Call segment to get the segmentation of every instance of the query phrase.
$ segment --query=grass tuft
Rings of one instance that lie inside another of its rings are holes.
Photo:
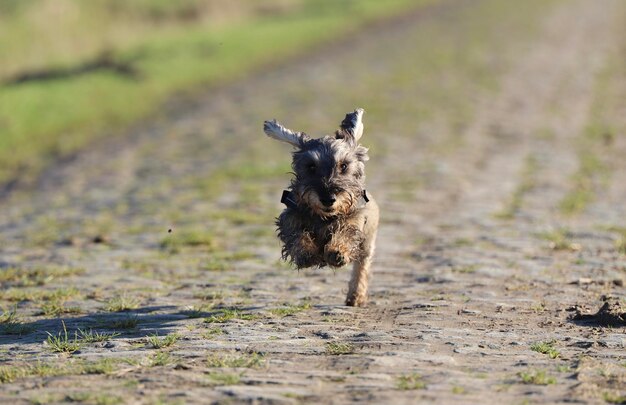
[[[78,333],[82,342],[87,343],[104,342],[109,340],[115,337],[120,336],[120,333],[116,332],[109,333],[105,332],[99,332],[91,330],[86,331],[79,329]]]
[[[205,323],[224,323],[234,319],[243,320],[252,320],[257,319],[260,317],[255,314],[243,313],[235,309],[225,309],[220,312],[205,319]]]
[[[23,324],[19,319],[17,312],[17,306],[10,310],[2,309],[2,313],[0,315],[0,330],[3,334],[10,335],[21,335],[29,333],[33,331],[33,327]]]
[[[521,379],[524,384],[541,385],[551,385],[556,384],[556,378],[552,376],[547,375],[544,370],[529,370],[531,371],[526,371],[518,373],[518,375]]]
[[[59,315],[66,314],[78,314],[82,313],[81,307],[75,306],[69,307],[65,306],[64,302],[55,300],[46,303],[40,307],[40,313],[41,315],[58,317]]]
[[[177,333],[173,333],[161,338],[157,335],[159,334],[152,335],[148,337],[148,342],[153,348],[158,349],[169,347],[175,344],[179,340],[181,336]]]
[[[265,363],[265,359],[263,355],[256,352],[245,354],[216,354],[218,353],[210,354],[207,358],[207,367],[214,368],[259,368]]]
[[[129,316],[119,319],[113,320],[110,324],[105,326],[111,329],[132,329],[136,328],[139,323],[139,318],[135,315],[136,316]]]
[[[169,235],[160,242],[160,247],[167,252],[172,254],[179,253],[184,247],[203,248],[210,251],[214,250],[216,247],[215,238],[212,233],[205,231],[179,231],[174,234]]]
[[[127,311],[138,308],[141,302],[138,299],[124,294],[124,295],[117,296],[110,299],[107,302],[104,309],[109,312],[120,312]]]
[[[326,345],[326,353],[330,355],[342,355],[351,354],[355,352],[355,348],[353,344],[349,343],[341,342],[328,342]]]
[[[548,342],[539,342],[531,344],[530,349],[539,353],[548,355],[551,359],[555,359],[560,356],[560,353],[554,346],[556,342],[554,341],[550,341]]]
[[[39,286],[47,284],[54,280],[71,276],[83,274],[85,270],[81,268],[51,266],[47,267],[25,268],[8,267],[0,272],[0,285],[5,286],[22,287],[35,286]]]
[[[157,352],[157,353],[153,355],[150,359],[150,364],[149,362],[150,367],[165,366],[169,364],[171,364],[172,360],[170,355],[166,352]]]
[[[426,388],[426,384],[422,379],[422,375],[415,373],[411,374],[399,376],[397,382],[397,388],[401,390],[420,390]]]
[[[208,374],[208,379],[209,377],[211,383],[218,386],[222,386],[235,385],[240,383],[241,379],[241,374],[231,373],[217,373],[213,372]]]
[[[626,395],[622,395],[617,393],[609,392],[604,392],[602,396],[604,401],[607,403],[614,404],[626,404]]]
[[[615,247],[618,253],[626,255],[626,227],[615,226],[611,226],[606,229],[610,232],[617,233],[618,237],[615,241]]]
[[[51,291],[44,291],[32,289],[13,288],[0,293],[0,298],[4,300],[13,302],[32,301],[60,301],[62,302],[79,295],[79,291],[74,287],[64,287],[66,288],[61,288]]]
[[[48,332],[46,332],[48,335],[47,342],[49,347],[55,352],[69,353],[73,353],[79,350],[82,346],[82,342],[79,340],[77,331],[75,332],[73,340],[69,338],[66,326],[64,321],[62,321],[63,328],[63,332],[59,332],[56,337]]]
[[[569,250],[576,251],[581,249],[580,245],[571,241],[571,232],[565,228],[561,228],[556,230],[539,234],[539,237],[549,242],[549,247],[554,250]]]
[[[0,316],[0,324],[10,324],[14,323],[19,322],[17,312],[17,306],[14,306],[13,309],[7,310],[3,308],[1,313]]]
[[[107,358],[94,361],[85,361],[79,360],[75,361],[63,362],[56,361],[52,362],[46,362],[38,361],[34,363],[27,363],[15,365],[8,365],[0,366],[0,383],[6,383],[31,376],[45,377],[71,375],[94,374],[112,374],[116,369],[119,361]]]
[[[286,305],[282,307],[269,310],[271,314],[282,317],[293,315],[300,312],[307,310],[311,308],[311,304],[309,302],[305,302],[300,304]]]
[[[214,327],[208,329],[202,333],[202,336],[207,339],[212,339],[220,335],[227,334],[227,332],[222,329],[218,327]]]

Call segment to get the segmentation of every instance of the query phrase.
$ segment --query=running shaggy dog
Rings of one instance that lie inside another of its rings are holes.
[[[334,134],[314,139],[302,132],[295,132],[284,127],[275,120],[264,122],[264,132],[270,137],[294,146],[292,166],[295,176],[292,180],[288,190],[284,191],[282,201],[287,207],[277,219],[278,236],[283,243],[282,258],[291,262],[299,269],[316,266],[321,267],[328,265],[337,268],[353,263],[353,269],[345,305],[354,306],[364,306],[367,301],[368,282],[375,245],[379,216],[379,209],[376,203],[365,189],[365,163],[369,158],[367,154],[368,149],[360,145],[359,141],[363,134],[362,108],[346,115],[339,128]]]

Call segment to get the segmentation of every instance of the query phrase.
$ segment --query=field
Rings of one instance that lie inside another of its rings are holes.
[[[215,22],[218,33],[246,23],[261,31],[244,30],[268,47],[249,60],[239,55],[218,57],[224,72],[195,74],[196,61],[159,56],[141,67],[155,77],[136,87],[108,74],[87,75],[79,80],[102,80],[116,101],[71,123],[74,112],[48,99],[67,126],[62,132],[27,130],[0,148],[0,156],[15,155],[15,167],[4,166],[10,180],[0,198],[0,401],[14,404],[79,403],[101,404],[148,403],[489,403],[518,404],[574,402],[596,404],[626,403],[626,110],[626,3],[620,0],[526,0],[523,5],[503,0],[441,0],[413,4],[399,1],[381,17],[373,1],[352,24],[332,12],[306,13],[306,2],[276,1],[269,14],[247,2]],[[281,261],[273,223],[282,208],[279,198],[290,177],[290,150],[262,135],[262,121],[271,117],[316,136],[332,131],[346,112],[358,106],[366,109],[363,144],[369,147],[368,190],[381,205],[381,223],[367,308],[342,306],[350,271],[323,269],[296,271]],[[278,45],[276,61],[261,34],[284,36],[274,22],[325,33],[313,37],[303,32]],[[86,53],[57,63],[71,67],[100,53],[105,39],[91,38]],[[36,62],[17,58],[14,65],[2,67],[3,78],[42,68]],[[194,33],[173,24],[166,37],[185,45]],[[114,60],[143,47],[120,36]],[[0,105],[24,90],[23,83],[3,87]],[[62,80],[29,82],[35,93],[46,86],[69,85]],[[66,134],[72,146],[65,151],[53,148]],[[152,25],[145,23],[143,41],[152,42]],[[68,93],[71,102],[81,103],[79,95]],[[134,97],[151,100],[144,107]]]
[[[86,2],[63,0],[34,0],[23,2],[7,0],[0,4],[0,82],[3,86],[0,104],[0,181],[27,182],[51,161],[65,159],[97,137],[107,137],[126,125],[148,115],[173,94],[191,94],[200,89],[235,81],[246,74],[296,55],[301,48],[320,44],[352,31],[374,19],[382,19],[413,6],[428,4],[434,0],[394,0],[383,3],[371,0],[337,2],[326,0],[271,0],[260,3],[250,0],[232,0],[227,5],[217,0],[191,0],[179,3],[161,0],[141,0],[130,2],[115,0],[97,0]]]

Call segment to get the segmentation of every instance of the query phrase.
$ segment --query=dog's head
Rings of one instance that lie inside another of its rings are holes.
[[[360,203],[365,185],[364,163],[368,160],[367,149],[358,143],[363,134],[363,126],[362,119],[364,109],[357,109],[353,112],[347,114],[335,134],[313,139],[304,133],[291,131],[276,121],[265,121],[264,130],[267,135],[280,141],[289,143],[298,149],[294,151],[292,165],[295,175],[291,187],[298,204],[309,207],[314,213],[322,217],[326,218],[349,213]]]

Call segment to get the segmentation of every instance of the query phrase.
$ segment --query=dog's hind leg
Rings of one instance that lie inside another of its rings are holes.
[[[375,243],[378,225],[378,208],[375,202],[372,201],[369,206],[363,231],[365,235],[362,254],[354,263],[346,301],[346,305],[351,306],[365,306],[367,302],[367,298],[368,286],[372,263],[375,247]]]
[[[351,306],[364,306],[367,302],[367,295],[370,271],[374,250],[374,244],[372,243],[368,250],[365,253],[364,257],[354,262],[353,268],[346,301],[346,305]]]

